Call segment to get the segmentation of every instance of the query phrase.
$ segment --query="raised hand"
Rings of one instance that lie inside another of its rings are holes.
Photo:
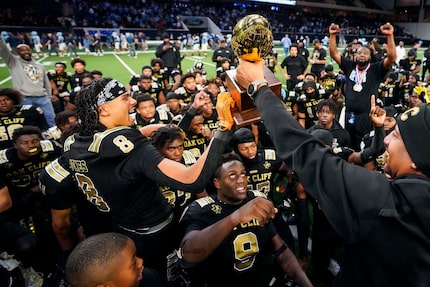
[[[382,108],[377,105],[376,104],[375,95],[372,95],[371,98],[371,107],[369,115],[370,119],[371,117],[372,122],[375,127],[381,127],[385,124],[384,123],[386,116],[386,111]]]
[[[236,70],[236,81],[238,85],[246,89],[250,83],[251,83],[257,80],[264,79],[264,68],[265,62],[262,60],[256,62],[252,62],[244,61],[242,60]]]
[[[394,33],[394,28],[392,24],[391,26],[391,24],[387,22],[387,23],[380,26],[381,33],[384,35],[393,35]]]
[[[227,92],[222,92],[217,96],[217,100],[216,109],[217,110],[219,126],[220,126],[230,131],[232,127],[234,123],[234,121],[231,113],[231,109],[235,107],[235,103],[231,95]]]
[[[336,34],[340,32],[340,28],[339,25],[332,23],[329,27],[329,34]]]
[[[257,220],[259,225],[263,226],[268,223],[272,219],[273,219],[277,211],[272,202],[271,201],[261,197],[257,197],[247,203],[239,209],[232,214],[234,221],[239,223],[244,224],[248,223],[253,220]]]

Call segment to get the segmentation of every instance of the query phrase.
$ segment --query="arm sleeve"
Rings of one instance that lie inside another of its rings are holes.
[[[190,107],[184,115],[178,125],[182,130],[187,131],[189,128],[193,119],[195,114],[196,114],[196,109],[195,109],[192,107]]]
[[[255,97],[255,103],[279,155],[291,169],[295,171],[307,192],[317,199],[321,206],[323,211],[334,228],[347,242],[356,241],[370,231],[375,218],[390,194],[390,185],[383,175],[377,172],[369,171],[359,166],[349,164],[332,153],[306,131],[300,125],[287,111],[284,106],[268,87],[261,87]]]
[[[371,161],[384,152],[384,145],[383,140],[385,136],[385,131],[383,127],[378,127],[374,129],[375,132],[372,141],[371,146],[361,151],[360,156],[362,163],[366,163]]]
[[[13,62],[13,56],[9,50],[3,38],[0,37],[0,55],[3,59],[7,66],[10,67],[12,62]]]

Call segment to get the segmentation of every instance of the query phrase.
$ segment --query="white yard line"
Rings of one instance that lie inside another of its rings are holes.
[[[138,73],[137,73],[128,66],[117,54],[114,54],[115,58],[128,70],[132,75],[140,74]]]

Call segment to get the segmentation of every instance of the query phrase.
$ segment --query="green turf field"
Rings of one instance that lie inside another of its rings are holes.
[[[155,49],[143,52],[139,52],[137,58],[130,58],[127,53],[116,55],[111,51],[107,51],[103,56],[95,56],[91,54],[86,54],[82,51],[78,52],[81,58],[85,60],[87,64],[86,69],[90,71],[95,69],[102,71],[104,76],[114,78],[120,81],[124,84],[127,84],[132,74],[140,74],[142,66],[150,64],[151,59],[155,58]],[[182,62],[182,68],[185,72],[192,67],[195,61],[199,60],[202,61],[207,72],[207,80],[215,76],[215,64],[212,60],[212,51],[209,51],[207,56],[193,56],[190,50],[185,50],[180,53],[186,55]],[[54,62],[61,61],[67,64],[67,71],[73,73],[74,71],[70,65],[71,58],[67,56],[62,57],[56,56],[49,56],[45,55],[37,60],[45,65],[47,70],[54,68]],[[12,85],[9,72],[1,58],[0,60],[0,88],[9,87]],[[278,69],[276,76],[280,79],[282,83],[285,83]],[[278,58],[279,64],[283,59],[283,55]],[[277,52],[281,55],[283,50],[279,48]]]
[[[87,64],[86,68],[90,71],[95,69],[103,72],[104,76],[114,78],[126,85],[133,74],[140,74],[142,66],[150,64],[151,59],[155,58],[155,50],[153,49],[143,52],[139,52],[137,58],[130,58],[127,53],[116,55],[111,51],[107,51],[103,56],[95,56],[91,54],[87,55],[82,51],[78,52],[81,58],[85,60]],[[198,60],[202,61],[207,72],[207,80],[215,76],[215,63],[212,62],[212,51],[210,51],[206,57],[202,56],[192,55],[190,50],[181,52],[185,57],[182,62],[183,71],[186,71]],[[67,71],[74,73],[74,71],[70,66],[71,57],[66,56],[62,57],[54,56],[49,56],[46,55],[38,60],[45,65],[47,70],[52,69],[55,62],[60,61],[67,63]],[[12,84],[9,72],[1,58],[0,60],[0,88],[11,87]],[[278,63],[280,64],[284,58],[282,48],[276,48],[278,55]],[[278,69],[275,75],[285,86],[285,81]],[[418,58],[422,59],[423,49],[419,49]],[[337,64],[332,62],[336,72],[338,69]],[[405,50],[409,50],[408,46]]]
[[[127,84],[132,74],[140,74],[142,66],[150,64],[151,59],[155,58],[155,50],[149,50],[151,51],[139,52],[137,58],[130,58],[127,53],[116,55],[108,51],[102,56],[95,56],[91,54],[79,53],[78,51],[79,56],[87,62],[86,69],[90,71],[95,69],[102,71],[104,76],[114,78],[125,84]],[[189,54],[182,60],[182,67],[185,72],[193,65],[196,60],[201,60],[204,64],[207,74],[208,79],[215,76],[215,62],[214,64],[211,59],[213,53],[209,51],[208,56],[192,56],[190,52],[184,51],[181,54]],[[74,71],[70,65],[71,58],[67,56],[62,57],[54,56],[45,56],[38,59],[38,61],[44,64],[47,70],[54,68],[54,62],[61,61],[67,64],[67,71],[73,73]],[[12,85],[9,72],[3,61],[0,58],[0,88],[9,87]]]

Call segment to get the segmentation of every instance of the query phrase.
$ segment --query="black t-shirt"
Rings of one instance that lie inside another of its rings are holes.
[[[298,75],[303,74],[306,69],[308,64],[306,60],[302,57],[298,56],[295,57],[289,56],[282,61],[281,66],[282,68],[286,68],[286,73],[290,75],[291,75],[291,80],[295,81],[299,81],[296,78]]]
[[[325,49],[323,48],[319,48],[321,49],[314,49],[314,50],[311,57],[312,57],[312,60],[325,60],[327,53]],[[323,71],[325,67],[325,64],[312,64],[311,71],[312,73],[316,74],[319,79],[320,76],[321,71]]]
[[[377,96],[379,86],[388,71],[384,67],[384,62],[382,61],[370,64],[365,75],[363,75],[362,86],[361,92],[354,90],[354,86],[356,83],[356,63],[344,57],[341,57],[341,63],[340,68],[345,72],[346,78],[345,107],[347,111],[359,114],[368,114],[370,110],[370,101],[371,95]]]

